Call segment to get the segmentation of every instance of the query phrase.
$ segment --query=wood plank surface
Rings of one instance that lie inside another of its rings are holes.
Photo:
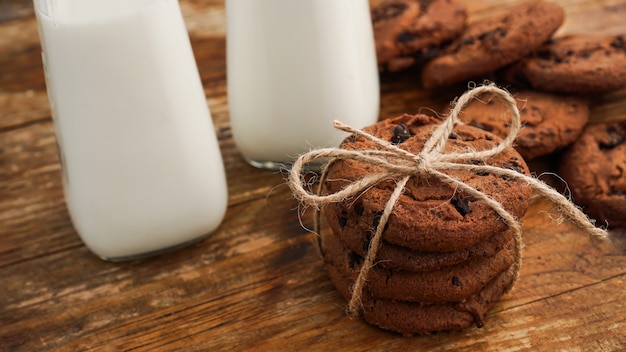
[[[225,21],[223,0],[180,0],[224,159],[228,180],[229,204],[225,220],[215,234],[195,245],[153,258],[112,264],[98,259],[83,246],[71,224],[63,198],[59,161],[41,63],[39,40],[31,2],[23,0],[1,0],[0,5],[0,351],[157,351],[294,350],[407,351],[626,351],[626,233],[613,230],[611,242],[592,241],[571,224],[553,221],[555,214],[548,203],[537,199],[523,219],[525,246],[521,278],[513,290],[501,299],[489,314],[485,327],[424,337],[404,337],[378,329],[345,315],[345,302],[331,284],[315,246],[310,211],[303,211],[292,197],[281,173],[255,169],[243,162],[232,140],[228,113],[225,64]],[[381,119],[429,108],[441,111],[464,87],[435,92],[421,90],[415,69],[401,73],[381,75]],[[587,32],[602,33],[626,33],[626,0],[558,0],[568,15],[559,33]],[[593,98],[592,122],[626,119],[626,89]],[[503,11],[522,0],[462,0],[470,12],[470,21]],[[554,159],[546,158],[530,165],[537,171],[551,168]]]

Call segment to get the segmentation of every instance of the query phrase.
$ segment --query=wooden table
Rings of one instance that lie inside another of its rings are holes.
[[[226,165],[230,196],[227,214],[220,228],[210,238],[190,247],[149,259],[110,264],[95,257],[82,244],[72,226],[63,199],[60,169],[41,64],[39,39],[30,0],[3,0],[0,4],[0,351],[159,350],[205,351],[210,350],[451,350],[514,351],[523,350],[616,351],[626,349],[626,235],[616,231],[612,242],[595,243],[570,224],[553,222],[543,210],[550,209],[545,202],[535,202],[523,220],[526,246],[520,282],[492,310],[484,327],[426,337],[402,337],[348,318],[344,312],[345,303],[330,282],[314,245],[314,236],[301,226],[298,216],[299,211],[280,173],[255,169],[243,162],[232,140],[227,104],[225,65],[225,21],[223,0],[180,0]],[[560,32],[626,33],[626,0],[601,1],[560,0],[568,15]],[[420,90],[414,70],[399,74],[382,76],[381,119],[427,107],[439,109],[461,91],[434,94]],[[626,119],[626,90],[593,98],[592,121]],[[520,1],[507,0],[465,1],[473,19],[488,16]],[[310,214],[304,214],[303,225],[311,227]]]

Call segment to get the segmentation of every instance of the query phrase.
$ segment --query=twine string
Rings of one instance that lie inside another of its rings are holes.
[[[514,99],[509,93],[492,84],[472,88],[464,93],[455,103],[447,118],[436,127],[418,154],[414,154],[366,132],[353,128],[338,121],[334,121],[334,127],[340,130],[373,142],[380,149],[362,150],[349,150],[338,148],[325,148],[314,150],[302,155],[294,162],[288,176],[288,184],[295,198],[302,203],[316,208],[314,220],[315,232],[319,234],[320,224],[320,210],[323,205],[343,201],[360,194],[369,188],[384,181],[396,181],[396,187],[387,202],[369,245],[368,251],[352,289],[352,295],[347,310],[349,315],[354,316],[360,312],[362,292],[369,272],[373,266],[383,237],[383,233],[388,220],[409,179],[413,176],[424,175],[432,176],[458,190],[464,192],[485,203],[494,210],[512,231],[515,245],[515,258],[511,270],[514,276],[513,284],[518,280],[521,268],[523,243],[521,226],[518,220],[497,201],[488,195],[457,179],[445,172],[460,170],[479,172],[487,172],[501,176],[505,176],[520,182],[526,182],[538,195],[547,198],[560,213],[592,236],[604,239],[608,237],[606,230],[595,227],[593,222],[577,207],[562,195],[541,181],[513,170],[489,165],[473,165],[471,161],[489,158],[512,146],[521,126],[520,114]],[[461,122],[458,117],[464,107],[474,99],[487,93],[502,100],[512,115],[508,135],[492,148],[487,150],[445,153],[443,151],[454,126]],[[352,182],[339,191],[330,194],[322,195],[323,185],[330,167],[336,160],[352,160],[376,166],[382,171],[367,175],[361,179]],[[304,165],[318,159],[330,159],[322,171],[317,192],[312,193],[305,189],[303,175]]]

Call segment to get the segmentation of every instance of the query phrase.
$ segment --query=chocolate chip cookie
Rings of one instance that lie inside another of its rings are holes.
[[[533,54],[521,60],[510,67],[504,75],[508,80],[525,83],[534,88],[547,91],[584,94],[605,92],[619,89],[626,88],[626,35],[567,34],[553,39]]]
[[[402,52],[397,40],[401,33],[409,28],[420,13],[420,8],[418,2],[414,0],[386,0],[371,10],[371,15],[374,33],[376,53],[379,67],[384,68]]]
[[[392,40],[387,43],[387,47],[395,47],[395,55],[386,61],[383,55],[381,62],[381,69],[389,71],[398,71],[411,66],[430,57],[444,44],[456,38],[461,34],[465,27],[467,16],[467,12],[464,6],[452,0],[414,0],[419,6],[419,13],[407,27],[401,24],[402,30],[393,37],[379,35],[375,35],[377,42],[384,40]]]
[[[509,228],[489,205],[432,176],[417,175],[410,178],[387,223],[383,235],[384,241],[418,251],[437,252],[455,251],[468,248],[484,241],[496,234],[503,232]],[[373,232],[377,226],[386,203],[395,187],[395,181],[386,181],[378,184],[351,199],[341,202],[343,208],[325,209],[326,218],[344,222],[344,230],[362,233]],[[514,217],[521,218],[527,209],[532,192],[529,185],[504,176],[489,173],[464,170],[448,170],[448,174],[488,195],[501,204]],[[419,153],[432,132],[441,121],[426,115],[405,115],[385,120],[363,129],[367,132],[396,145],[414,154]],[[449,136],[443,153],[492,149],[501,139],[489,132],[468,125],[458,125]],[[339,191],[350,182],[363,179],[367,175],[384,171],[378,167],[355,160],[339,160],[330,165],[325,186],[329,194]],[[485,164],[513,170],[528,175],[528,167],[519,153],[512,148],[506,148],[503,152],[486,160],[471,160],[472,164],[481,165]],[[347,137],[339,147],[349,150],[368,150],[380,148],[372,142],[361,137]],[[327,216],[329,211],[341,212],[331,217]]]
[[[464,33],[457,39],[443,49],[438,56],[426,63],[422,70],[422,83],[425,88],[434,88],[444,86],[489,74],[526,56],[544,44],[560,26],[564,19],[564,11],[559,5],[542,1],[534,1],[513,7],[505,13],[498,16],[486,18],[470,23]]]
[[[597,220],[599,225],[607,224],[611,228],[626,228],[626,120],[606,123],[589,125],[578,139],[567,151],[562,157],[559,169],[560,174],[567,182],[571,190],[574,202],[582,206],[584,211]]]
[[[522,156],[527,161],[537,157],[549,154],[568,146],[577,139],[589,119],[589,102],[587,98],[579,96],[548,93],[524,89],[520,89],[512,92],[517,102],[523,126],[515,141],[515,148]],[[470,125],[487,130],[503,138],[509,133],[510,116],[505,106],[489,99],[484,101],[475,100],[466,107],[459,116],[462,121]]]
[[[366,287],[375,297],[415,302],[443,303],[448,302],[460,302],[481,290],[485,285],[502,272],[508,270],[514,261],[513,241],[510,242],[492,257],[478,257],[460,264],[431,271],[412,272],[399,270],[389,269],[376,265],[368,272]],[[323,233],[322,238],[324,258],[326,265],[335,268],[342,276],[350,279],[354,282],[358,276],[364,259],[355,252],[346,247],[336,235],[329,233]],[[377,261],[382,260],[377,257]]]
[[[493,256],[511,242],[512,236],[510,230],[494,235],[482,242],[468,248],[446,252],[430,252],[418,251],[405,247],[395,245],[383,240],[377,254],[377,265],[387,268],[408,271],[431,271],[460,264],[477,258]],[[367,253],[373,233],[369,231],[365,232],[353,231],[346,227],[347,221],[347,210],[337,203],[331,203],[326,206],[328,221],[334,234],[338,236],[342,242],[359,256],[364,257]]]

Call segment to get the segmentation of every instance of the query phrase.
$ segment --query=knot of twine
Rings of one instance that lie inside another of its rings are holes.
[[[514,276],[513,284],[518,280],[521,268],[523,243],[520,223],[498,202],[488,195],[449,175],[444,171],[462,170],[491,173],[529,184],[537,194],[550,200],[559,212],[592,236],[604,239],[608,236],[606,230],[595,227],[583,212],[562,195],[541,181],[513,170],[487,165],[473,165],[472,160],[483,159],[496,155],[512,145],[521,127],[520,114],[514,99],[509,93],[492,84],[472,88],[459,97],[447,118],[435,129],[418,154],[414,154],[368,133],[334,121],[335,128],[372,141],[382,149],[360,150],[347,150],[339,148],[325,148],[314,150],[302,155],[294,162],[288,177],[288,183],[295,197],[302,203],[316,208],[315,221],[315,232],[319,234],[319,215],[321,206],[335,202],[340,202],[357,195],[380,182],[391,180],[396,181],[396,187],[386,204],[372,238],[363,264],[352,289],[352,295],[347,309],[349,315],[354,316],[361,312],[361,296],[369,271],[373,267],[377,252],[382,240],[382,234],[389,217],[407,182],[412,176],[429,175],[488,204],[503,220],[512,231],[515,245],[515,259],[511,269]],[[448,137],[456,124],[460,122],[458,115],[467,104],[484,93],[488,93],[502,100],[512,115],[509,135],[491,149],[458,153],[443,153]],[[329,167],[334,161],[342,159],[354,160],[379,167],[383,171],[368,175],[349,184],[338,192],[322,196],[322,190]],[[304,188],[306,184],[303,173],[306,164],[319,159],[329,159],[320,177],[318,190],[315,195]]]

